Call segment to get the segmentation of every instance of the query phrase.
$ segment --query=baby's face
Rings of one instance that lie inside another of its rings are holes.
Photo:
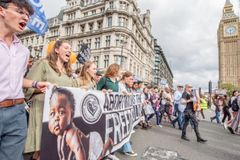
[[[68,99],[65,95],[61,94],[54,94],[50,102],[50,109],[49,118],[49,122],[48,126],[51,133],[57,135],[62,135],[63,133],[70,124],[71,124],[72,120],[72,114],[71,116],[72,111],[69,100]]]

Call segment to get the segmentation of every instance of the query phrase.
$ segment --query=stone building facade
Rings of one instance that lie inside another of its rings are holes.
[[[226,2],[223,11],[223,15],[219,24],[218,33],[218,39],[219,61],[219,85],[224,84],[232,84],[236,86],[240,86],[240,69],[239,71],[240,65],[240,29],[239,31],[240,26],[239,17],[234,13],[233,6],[230,0],[226,0]]]
[[[171,69],[169,65],[162,49],[157,43],[157,39],[155,39],[154,42],[155,57],[154,70],[154,84],[158,85],[162,82],[160,81],[166,81],[169,86],[172,87],[173,87],[173,75]]]
[[[78,53],[82,44],[86,43],[91,50],[93,60],[95,60],[97,67],[103,70],[111,64],[116,63],[120,64],[124,70],[129,70],[146,82],[151,83],[153,80],[155,55],[154,48],[154,39],[151,32],[150,10],[148,10],[142,15],[138,7],[137,0],[66,0],[67,4],[60,12],[58,16],[49,19],[49,29],[44,36],[39,36],[29,30],[24,31],[20,36],[22,41],[30,50],[32,55],[38,58],[44,57],[47,44],[52,40],[63,39],[69,41],[74,52]]]

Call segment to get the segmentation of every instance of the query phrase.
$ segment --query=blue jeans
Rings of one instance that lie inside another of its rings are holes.
[[[26,117],[25,104],[19,104],[21,105],[17,105],[9,107],[1,108],[0,106],[0,160],[23,160],[23,156],[22,155],[27,134],[27,122]]]
[[[216,120],[219,125],[220,121],[220,111],[215,111],[215,116],[211,118],[212,120],[216,119]]]
[[[180,105],[176,103],[174,105],[174,111],[173,115],[176,116],[177,116],[177,113],[179,113],[178,106]]]
[[[155,109],[155,114],[154,113],[152,114],[147,117],[147,122],[155,115],[156,115],[156,125],[160,125],[160,113],[158,109],[157,111],[155,107],[154,111]]]
[[[124,153],[129,152],[133,152],[132,147],[129,141],[123,145],[122,148],[122,152]]]
[[[184,113],[179,111],[178,109],[177,116],[173,121],[172,123],[175,125],[176,122],[178,122],[179,129],[180,129],[184,126],[183,125],[182,121],[183,122]]]

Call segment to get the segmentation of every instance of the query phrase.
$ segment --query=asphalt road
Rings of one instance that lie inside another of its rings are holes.
[[[193,130],[188,125],[187,136],[192,141],[188,142],[181,140],[181,131],[172,127],[168,122],[163,122],[163,128],[160,128],[154,125],[151,129],[145,130],[138,128],[134,134],[132,134],[131,140],[133,147],[134,151],[138,153],[138,157],[131,157],[124,155],[120,153],[116,153],[116,156],[121,160],[240,160],[240,136],[230,134],[229,130],[225,130],[222,126],[212,123],[208,121],[200,121],[199,126],[200,132],[202,137],[208,140],[208,142],[204,144],[197,142],[195,134]],[[213,111],[209,110],[204,113],[209,121],[210,116],[214,114]],[[29,160],[29,156],[25,156],[25,160]],[[153,119],[151,124],[155,124],[155,119]]]
[[[203,138],[207,139],[209,141],[205,144],[199,143],[196,141],[196,137],[194,132],[189,125],[188,127],[187,136],[191,139],[190,143],[180,139],[181,131],[172,127],[169,123],[164,123],[162,128],[155,126],[151,129],[146,130],[138,129],[136,131],[132,136],[131,139],[133,146],[134,151],[138,153],[138,157],[131,157],[118,153],[115,155],[122,160],[146,160],[163,160],[167,159],[176,160],[173,158],[167,158],[163,156],[159,156],[164,149],[170,151],[177,152],[182,159],[191,160],[240,160],[240,136],[230,134],[229,130],[225,130],[222,126],[212,123],[208,121],[201,121],[199,125],[200,127],[200,132]],[[211,113],[211,110],[207,114],[208,120]]]

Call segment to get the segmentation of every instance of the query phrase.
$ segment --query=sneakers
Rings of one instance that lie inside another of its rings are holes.
[[[223,124],[224,129],[227,129],[227,125],[228,124],[224,123]]]
[[[136,157],[137,155],[137,153],[133,152],[124,152],[124,154],[132,157]]]
[[[160,125],[156,125],[160,128],[164,127],[163,126],[159,124]]]
[[[116,155],[110,154],[103,160],[121,160],[115,156]]]

